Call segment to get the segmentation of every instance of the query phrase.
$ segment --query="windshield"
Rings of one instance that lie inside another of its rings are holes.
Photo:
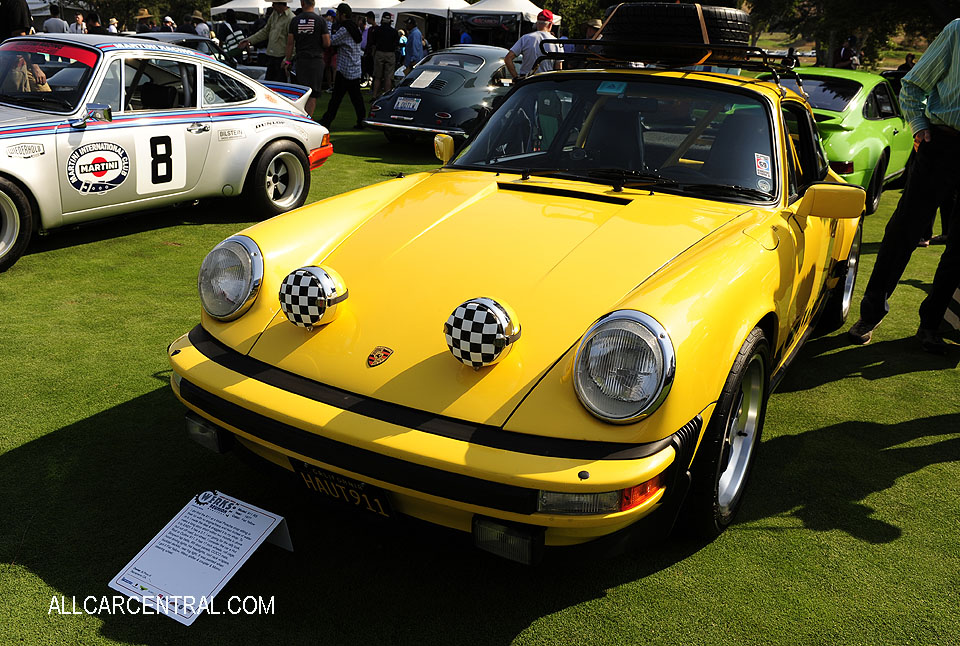
[[[476,72],[484,65],[484,58],[467,54],[448,52],[439,52],[430,55],[421,62],[420,65],[430,65],[454,67],[462,69],[468,72]]]
[[[529,82],[515,91],[455,161],[453,166],[559,176],[621,186],[637,186],[731,198],[772,199],[776,188],[771,121],[767,105],[748,95],[694,85],[632,77],[628,80],[560,79]]]
[[[76,109],[86,90],[99,56],[96,52],[72,45],[53,42],[18,40],[5,42],[0,48],[0,102],[55,112],[70,113]]]
[[[802,76],[803,88],[808,96],[808,101],[813,108],[839,112],[843,112],[862,87],[860,83],[851,80],[838,78],[816,78],[808,76]],[[798,89],[796,80],[791,78],[780,78],[781,85],[792,90],[798,94],[803,95]]]

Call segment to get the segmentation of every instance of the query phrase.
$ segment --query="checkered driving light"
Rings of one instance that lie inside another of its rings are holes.
[[[289,274],[284,280],[280,288],[279,297],[281,308],[289,321],[300,327],[310,329],[315,326],[328,324],[337,317],[338,304],[347,298],[348,292],[340,275],[327,267],[302,267]]]
[[[444,326],[444,333],[448,347],[453,355],[464,364],[476,369],[496,363],[508,353],[511,346],[520,336],[520,326],[515,314],[505,306],[489,298],[473,298],[459,305],[450,316]]]

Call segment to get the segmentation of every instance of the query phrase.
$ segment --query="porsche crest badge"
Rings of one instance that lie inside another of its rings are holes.
[[[367,361],[368,367],[375,367],[383,363],[393,354],[393,350],[384,346],[378,346],[367,356]]]

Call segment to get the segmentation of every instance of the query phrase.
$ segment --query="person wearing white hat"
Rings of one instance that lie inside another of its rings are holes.
[[[287,78],[283,66],[289,27],[294,15],[285,2],[272,2],[272,10],[265,26],[240,44],[244,48],[251,44],[267,41],[266,53],[268,62],[265,80],[272,81],[286,82]]]
[[[159,31],[164,32],[175,32],[177,27],[175,22],[171,16],[165,16]]]

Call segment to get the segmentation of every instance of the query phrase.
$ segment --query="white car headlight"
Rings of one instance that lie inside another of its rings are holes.
[[[613,423],[631,423],[652,414],[667,396],[675,374],[675,357],[672,343],[664,327],[649,315],[633,310],[620,310],[603,317],[587,331],[577,350],[574,367],[574,386],[581,403],[594,415],[605,421]]]
[[[198,277],[198,287],[201,303],[205,311],[214,318],[224,321],[232,320],[243,314],[252,304],[256,298],[263,278],[263,261],[261,252],[253,240],[245,236],[237,235],[229,238],[217,245],[204,259]]]

